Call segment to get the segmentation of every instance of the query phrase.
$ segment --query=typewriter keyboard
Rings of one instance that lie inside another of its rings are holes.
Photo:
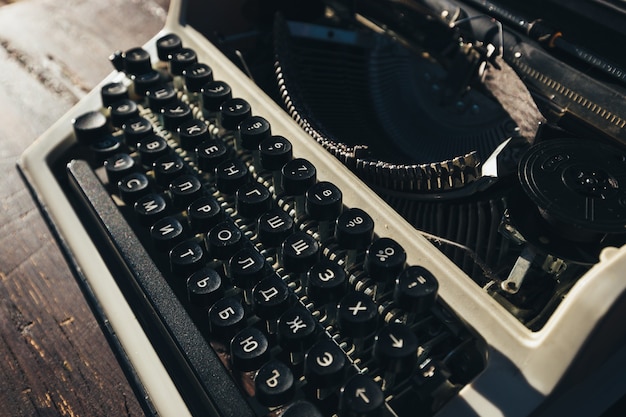
[[[73,125],[76,143],[59,162],[58,173],[70,190],[72,203],[188,405],[193,415],[240,416],[431,416],[485,367],[485,350],[480,339],[437,298],[438,278],[421,265],[408,264],[405,249],[391,237],[377,236],[372,214],[344,202],[342,190],[329,181],[318,179],[317,169],[288,137],[275,135],[261,108],[254,108],[223,80],[173,33],[157,40],[158,63],[142,47],[116,54],[111,60],[124,77],[101,88],[102,106],[75,118]]]

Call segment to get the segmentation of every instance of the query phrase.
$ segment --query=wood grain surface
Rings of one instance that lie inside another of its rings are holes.
[[[142,45],[163,26],[169,0],[84,0],[32,0],[10,1],[0,1],[0,339],[0,416],[138,416],[144,414],[97,322],[90,310],[55,241],[16,169],[16,161],[23,150],[107,74],[112,70],[107,58],[112,51]]]

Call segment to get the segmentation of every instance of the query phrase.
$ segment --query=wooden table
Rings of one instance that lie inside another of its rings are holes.
[[[144,414],[127,380],[69,269],[60,250],[16,169],[16,161],[23,150],[108,73],[112,70],[107,58],[112,51],[142,45],[163,26],[169,0],[84,0],[80,1],[34,0],[10,1],[0,0],[0,163],[2,176],[0,180],[0,336],[0,416],[138,416]]]

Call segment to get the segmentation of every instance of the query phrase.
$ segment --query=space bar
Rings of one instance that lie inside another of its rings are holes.
[[[165,367],[178,373],[184,369],[182,381],[174,380],[181,388],[183,398],[192,399],[191,409],[204,408],[204,415],[211,410],[216,417],[252,417],[256,414],[251,410],[215,352],[206,341],[174,294],[163,276],[149,256],[100,181],[87,162],[80,160],[73,160],[66,166],[70,183],[80,201],[95,220],[109,244],[125,266],[129,274],[145,297],[133,297],[133,302],[142,301],[142,314],[137,314],[159,355],[171,358],[175,363],[165,362]],[[149,331],[156,326],[157,331]]]

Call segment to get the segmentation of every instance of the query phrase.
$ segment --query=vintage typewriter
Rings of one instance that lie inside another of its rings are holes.
[[[229,1],[173,0],[165,28],[144,46],[112,54],[113,73],[25,152],[19,166],[127,370],[147,414],[163,416],[506,416],[601,415],[626,393],[626,278],[626,75],[623,48],[626,43],[626,6],[623,0],[551,0],[546,2],[411,0]]]

